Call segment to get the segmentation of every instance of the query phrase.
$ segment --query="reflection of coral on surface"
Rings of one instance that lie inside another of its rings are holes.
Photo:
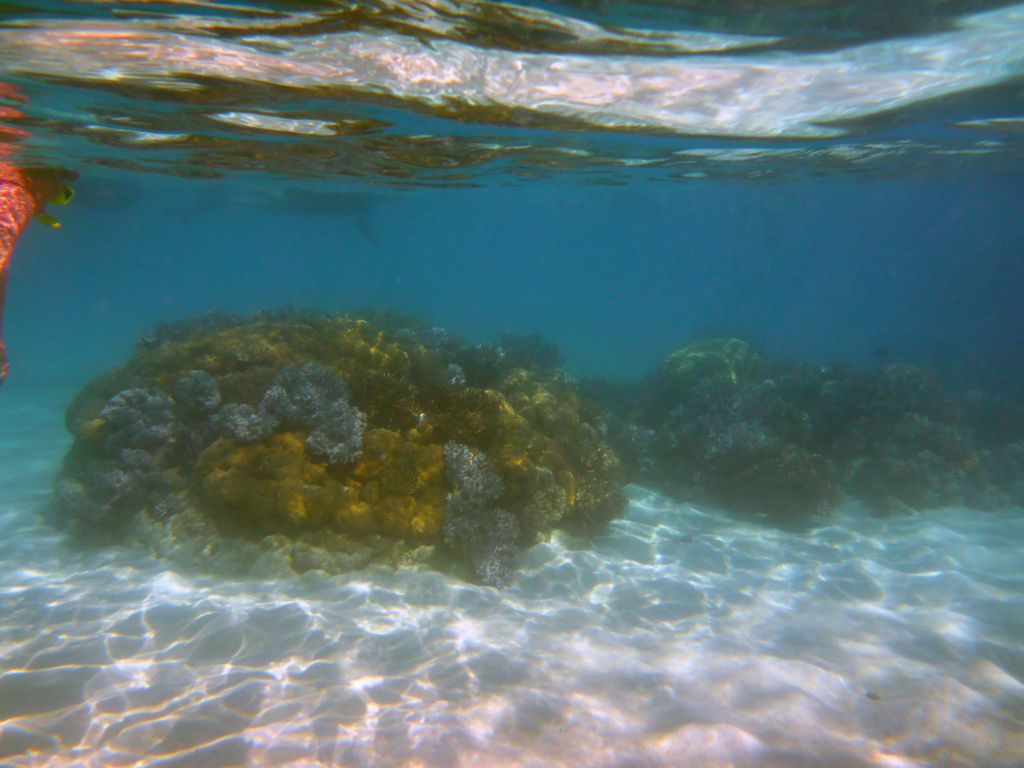
[[[128,364],[92,382],[68,408],[68,426],[75,438],[57,484],[58,511],[84,532],[110,539],[142,538],[156,551],[210,551],[241,551],[227,539],[259,541],[262,563],[268,546],[297,571],[313,567],[341,571],[353,562],[352,550],[370,552],[355,561],[423,559],[427,547],[466,566],[484,583],[503,585],[513,576],[518,550],[560,526],[593,531],[623,510],[617,459],[588,418],[572,384],[556,369],[557,351],[532,338],[504,337],[500,347],[470,346],[437,329],[424,328],[410,320],[382,314],[369,321],[342,316],[263,314],[250,318],[211,315],[192,323],[163,326],[143,342]],[[156,529],[173,538],[190,529],[213,543],[204,547],[154,542]]]

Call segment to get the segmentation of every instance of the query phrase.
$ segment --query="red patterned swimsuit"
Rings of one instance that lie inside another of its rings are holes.
[[[3,340],[3,314],[10,260],[16,242],[36,211],[39,201],[29,181],[19,169],[0,160],[0,384],[6,378],[9,368],[6,350]]]

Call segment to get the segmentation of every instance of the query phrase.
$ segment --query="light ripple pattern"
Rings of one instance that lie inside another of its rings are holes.
[[[502,591],[472,586],[434,572],[369,570],[334,579],[313,573],[281,581],[226,581],[182,573],[129,549],[74,552],[38,516],[65,443],[57,408],[7,397],[0,447],[5,472],[0,506],[0,760],[15,766],[113,765],[190,766],[288,765],[397,766],[880,766],[1018,766],[1024,763],[1024,574],[1024,519],[1017,513],[989,514],[954,508],[916,517],[871,518],[850,505],[812,531],[786,532],[688,507],[632,486],[628,515],[591,544],[563,539],[532,547],[514,586]]]

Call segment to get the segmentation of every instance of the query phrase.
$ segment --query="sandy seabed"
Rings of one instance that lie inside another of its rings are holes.
[[[0,759],[13,766],[83,765],[218,766],[262,765],[423,766],[768,767],[1024,766],[1024,513],[947,509],[914,516],[874,518],[851,505],[807,531],[782,531],[674,502],[638,487],[630,487],[628,515],[589,545],[562,538],[529,550],[515,584],[503,591],[471,586],[435,572],[367,570],[341,578],[312,573],[286,580],[227,581],[186,573],[127,548],[73,553],[40,518],[67,440],[62,431],[61,398],[23,395],[4,392],[0,449]]]

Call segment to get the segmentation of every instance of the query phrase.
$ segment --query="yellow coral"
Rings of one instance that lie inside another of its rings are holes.
[[[346,531],[368,533],[373,531],[373,518],[358,507],[358,491],[331,475],[323,462],[309,457],[302,435],[295,433],[279,433],[256,445],[241,445],[231,439],[221,439],[208,448],[200,457],[197,467],[201,488],[205,497],[227,522],[243,527],[271,528],[273,521],[293,529],[323,526],[332,526]]]
[[[417,440],[419,434],[414,430],[405,433],[384,429],[371,429],[364,434],[362,456],[351,470],[351,477],[361,484],[361,499],[373,508],[377,523],[382,531],[391,535],[432,538],[439,533],[446,505],[447,491],[442,446],[435,444],[422,445]]]

